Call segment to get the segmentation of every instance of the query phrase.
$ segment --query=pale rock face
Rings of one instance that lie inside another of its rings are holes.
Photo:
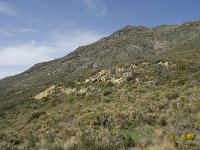
[[[88,83],[90,80],[91,79],[86,79],[84,83]]]
[[[143,62],[144,67],[145,66],[148,66],[148,63],[147,62]]]
[[[125,71],[125,69],[123,68],[116,68],[116,72],[119,73],[121,73]]]
[[[108,71],[106,70],[102,70],[97,74],[102,75],[104,74]]]
[[[56,86],[54,85],[51,86],[44,91],[38,94],[34,97],[34,99],[39,100],[48,96],[52,94],[53,94],[53,93],[55,90]]]
[[[169,62],[159,62],[158,65],[161,65],[167,67],[169,66]]]
[[[109,73],[109,71],[107,70],[102,70],[95,75],[96,76],[90,77],[87,79],[86,79],[84,83],[92,82],[96,80],[100,81],[98,80],[105,81],[106,81],[106,77]]]
[[[82,84],[80,83],[82,82],[76,81],[74,82],[78,85]]]
[[[81,88],[78,92],[78,93],[83,94],[87,92],[87,88]]]
[[[139,78],[135,78],[136,83],[137,83],[141,82],[139,80]]]
[[[40,100],[51,95],[55,92],[56,88],[56,87],[57,86],[53,85],[51,86],[44,91],[38,94],[34,97],[34,99],[39,100]],[[77,91],[77,89],[75,88],[59,87],[56,89],[59,89],[59,91],[64,93],[67,94],[73,93]]]
[[[61,90],[63,93],[68,94],[76,92],[76,88],[61,88]]]
[[[131,75],[131,73],[130,72],[126,72],[122,74],[123,77],[127,77]]]
[[[154,46],[156,50],[164,48],[167,42],[165,41],[166,42],[155,41]]]
[[[111,79],[111,82],[115,84],[119,84],[123,82],[123,79],[122,78],[116,79],[112,78],[114,79]]]
[[[163,65],[163,62],[159,62],[158,65]]]
[[[138,67],[134,64],[131,64],[130,69],[132,68],[135,69]]]
[[[168,67],[169,66],[169,62],[164,62],[164,66]]]
[[[95,75],[91,77],[90,77],[83,82],[85,83],[96,81],[99,81],[106,82],[110,81],[115,84],[118,84],[124,82],[126,77],[130,76],[131,74],[131,72],[126,72],[128,71],[124,68],[116,67],[118,68],[113,68],[115,69],[115,73],[116,73],[113,77],[113,74],[111,72],[113,71],[109,70],[102,70]],[[114,77],[115,75],[119,77]]]

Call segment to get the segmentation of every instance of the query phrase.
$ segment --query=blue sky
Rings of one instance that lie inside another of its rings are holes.
[[[109,35],[113,32],[127,25],[131,25],[135,26],[140,25],[151,27],[166,24],[178,24],[196,19],[200,19],[200,0],[0,0],[0,78],[19,73],[27,69],[36,63],[50,60],[67,55],[69,53],[78,47],[84,45],[91,43],[105,36]]]

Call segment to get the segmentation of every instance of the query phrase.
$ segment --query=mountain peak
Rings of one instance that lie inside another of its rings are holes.
[[[122,35],[126,34],[131,33],[141,32],[149,30],[149,28],[142,26],[134,26],[128,25],[119,30],[113,33],[114,36]]]
[[[148,28],[144,26],[140,25],[141,26],[134,26],[128,25],[123,28],[118,31],[127,31],[132,30],[137,31],[148,30]]]

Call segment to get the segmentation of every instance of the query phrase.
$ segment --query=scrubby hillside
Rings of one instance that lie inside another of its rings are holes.
[[[128,26],[99,41],[87,46],[81,47],[65,57],[48,62],[38,64],[21,74],[11,77],[6,78],[0,81],[0,147],[5,150],[20,149],[41,149],[48,150],[67,149],[90,150],[125,149],[167,150],[182,149],[200,149],[200,70],[200,21],[194,21],[178,25],[168,26],[168,25],[152,28],[148,28],[140,26],[136,27]]]

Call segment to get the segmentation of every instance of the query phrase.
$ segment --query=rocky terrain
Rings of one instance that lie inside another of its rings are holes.
[[[20,74],[0,80],[0,146],[2,150],[39,150],[85,150],[112,150],[117,149],[121,150],[125,149],[138,150],[172,150],[181,149],[196,150],[200,149],[200,54],[200,21],[193,21],[177,25],[164,25],[153,28],[128,26],[96,42],[86,46],[80,47],[68,55],[64,57],[48,62],[37,64],[28,70]]]

